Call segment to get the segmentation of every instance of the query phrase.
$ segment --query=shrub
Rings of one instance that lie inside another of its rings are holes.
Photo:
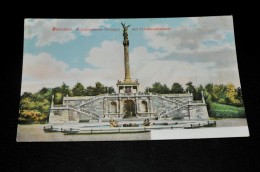
[[[211,103],[210,108],[209,115],[210,117],[219,118],[245,118],[245,111],[244,107],[238,107],[227,105],[216,103]]]

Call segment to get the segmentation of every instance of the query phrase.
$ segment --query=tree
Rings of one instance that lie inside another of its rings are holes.
[[[30,92],[25,92],[21,95],[21,99],[27,98],[32,96],[32,93]]]
[[[91,86],[88,86],[86,89],[86,95],[89,96],[94,96],[106,93],[112,94],[110,93],[115,93],[115,91],[113,87],[111,86],[112,87],[105,86],[99,82],[96,82],[95,85],[95,87]]]
[[[114,93],[115,93],[115,89],[111,86],[112,87],[108,87],[108,92],[109,94]]]
[[[56,87],[52,89],[51,93],[48,97],[48,100],[51,101],[51,95],[54,95],[54,103],[57,104],[62,104],[63,97],[64,97],[68,95],[72,96],[70,95],[72,95],[72,91],[70,90],[68,85],[66,85],[63,81],[63,83],[60,87]],[[46,92],[47,94],[46,90],[44,91],[43,92],[44,87],[39,93],[40,93]],[[48,91],[49,93],[51,89],[48,89]],[[40,95],[43,96],[43,94]]]
[[[241,87],[238,87],[237,90],[237,97],[236,97],[240,102],[241,105],[243,105],[242,91]]]
[[[152,86],[151,92],[153,92],[162,94],[163,90],[163,85],[159,82],[155,82]]]
[[[213,90],[213,85],[214,84],[210,83],[205,86],[205,90],[210,94],[212,94]]]
[[[60,90],[63,96],[63,97],[68,95],[71,96],[72,94],[71,90],[70,90],[68,85],[66,85],[63,81],[63,83],[60,88],[62,89]]]
[[[226,86],[222,84],[218,84],[220,85],[214,85],[213,88],[213,92],[211,93],[212,99],[213,102],[217,102],[223,104],[227,103],[226,102]]]
[[[62,104],[63,96],[61,93],[56,93],[54,96],[54,104]]]
[[[20,113],[19,121],[22,123],[32,123],[36,121],[39,121],[45,119],[45,118],[39,111],[29,110],[25,110],[21,112]]]
[[[170,89],[168,88],[166,84],[165,83],[162,87],[162,91],[161,92],[162,94],[166,94],[170,93]]]
[[[237,94],[238,94],[236,89],[234,85],[230,83],[226,85],[227,90],[226,93],[226,100],[228,104],[233,105],[240,105],[240,102],[237,98]]]
[[[171,92],[176,94],[177,93],[183,93],[184,91],[184,90],[181,84],[177,83],[173,83],[171,90]]]
[[[42,95],[47,93],[50,89],[49,89],[45,87],[43,87],[39,92],[38,90],[38,94],[42,94]]]
[[[204,92],[204,96],[207,107],[208,112],[211,113],[212,99],[211,95],[206,89]]]
[[[196,88],[196,91],[194,95],[194,100],[202,100],[202,93],[200,92],[204,91],[204,89],[202,85],[200,85],[200,86]]]
[[[91,86],[88,86],[86,89],[86,95],[89,96],[94,96],[95,94],[95,88]]]
[[[72,90],[72,94],[75,96],[85,96],[86,94],[86,90],[85,90],[83,85],[81,83],[77,82],[75,86],[74,86]]]
[[[106,93],[106,89],[103,84],[99,83],[101,82],[96,82],[95,85],[95,89],[94,94],[97,95],[103,94]]]
[[[34,102],[31,101],[33,100],[29,97],[24,97],[26,98],[22,98],[20,102],[20,111],[31,109],[35,107]]]
[[[195,94],[196,92],[196,91],[195,87],[194,87],[192,82],[188,82],[186,85],[186,92],[189,92]]]
[[[145,93],[147,93],[152,92],[152,88],[150,87],[146,87],[145,89]]]
[[[25,95],[21,97],[20,105],[20,109],[19,111],[20,115],[19,120],[21,123],[45,123],[47,119],[49,111],[50,105],[51,90],[49,89],[44,88],[34,94],[22,94]]]
[[[52,94],[54,95],[58,92],[62,93],[60,92],[62,92],[61,87],[56,87],[52,89]]]

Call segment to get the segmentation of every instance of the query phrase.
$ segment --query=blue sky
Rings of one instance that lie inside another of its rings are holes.
[[[131,72],[133,79],[138,78],[142,85],[143,89],[154,82],[159,81],[170,86],[174,82],[179,82],[184,85],[187,81],[191,81],[195,84],[205,84],[210,82],[223,84],[231,82],[238,86],[240,85],[236,61],[233,22],[231,16],[221,16],[217,17],[169,18],[143,19],[109,19],[103,20],[79,19],[25,19],[25,26],[24,53],[24,61],[22,91],[30,91],[34,92],[43,87],[52,87],[61,85],[64,82],[72,86],[77,82],[81,82],[87,86],[99,81],[107,85],[115,86],[117,79],[123,80],[123,48],[122,41],[123,39],[121,22],[131,25],[128,32],[130,43],[129,51],[130,57]],[[167,31],[144,31],[139,28],[148,28],[164,27],[172,28]],[[75,30],[76,28],[91,29],[98,28],[103,31],[80,32]],[[71,27],[72,31],[52,31],[53,27],[62,29]],[[103,28],[114,29],[116,31],[107,31]]]

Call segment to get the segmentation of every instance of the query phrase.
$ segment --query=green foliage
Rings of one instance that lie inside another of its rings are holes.
[[[112,87],[107,87],[108,89],[108,93],[110,94],[115,93],[115,89],[111,86]]]
[[[211,107],[209,111],[209,115],[210,117],[219,118],[245,118],[245,111],[244,107],[238,107],[227,105],[225,105],[217,103],[211,103]]]
[[[159,82],[157,82],[152,85],[152,90],[151,88],[152,91],[150,92],[163,93],[163,85]]]
[[[62,93],[59,93],[59,92],[55,94],[54,97],[54,104],[62,104],[63,97]]]
[[[205,91],[206,91],[210,94],[212,94],[213,90],[213,84],[211,83],[207,84],[205,87]]]
[[[21,97],[21,99],[27,98],[32,96],[32,93],[28,92],[24,92]]]
[[[107,93],[112,94],[110,93],[115,93],[115,91],[113,87],[109,87],[105,86],[99,82],[97,82],[96,84],[95,82],[95,87],[92,86],[88,86],[86,89],[86,95],[89,96],[94,96]]]
[[[202,100],[202,93],[204,89],[202,85],[198,86],[200,87],[195,88],[196,90],[193,94],[194,100]]]
[[[95,87],[89,86],[86,88],[86,95],[89,96],[95,96]]]
[[[165,83],[163,86],[160,82],[155,82],[152,86],[152,88],[148,87],[147,87],[145,92],[151,92],[163,94],[167,94],[170,93],[170,90]]]
[[[85,96],[86,94],[85,88],[84,87],[81,83],[77,82],[75,86],[74,86],[72,90],[73,96]]]
[[[66,95],[71,96],[72,96],[72,91],[70,90],[68,85],[66,85],[63,81],[63,83],[60,88],[60,93],[64,96],[68,96]]]
[[[19,119],[20,123],[45,123],[46,119],[47,119],[47,115],[45,114],[40,113],[42,112],[31,110],[25,110],[21,112],[20,115]]]
[[[20,115],[19,119],[20,123],[45,123],[47,120],[48,115],[50,106],[51,96],[51,89],[43,88],[38,92],[34,94],[30,93],[26,93],[21,96],[20,107]]]
[[[239,86],[237,89],[237,94],[236,98],[239,100],[240,104],[242,104],[243,105],[242,92],[241,88]]]
[[[85,89],[83,85],[81,83],[77,83],[73,88],[72,91],[69,87],[69,86],[64,83],[59,87],[56,87],[52,89],[48,88],[43,88],[36,93],[33,94],[29,92],[25,92],[21,95],[20,106],[20,112],[19,110],[20,115],[19,119],[20,123],[28,124],[31,123],[46,123],[48,119],[49,111],[51,103],[52,95],[54,95],[54,104],[62,104],[63,97],[68,95],[69,96],[94,96],[100,94],[107,93],[105,92],[114,93],[115,91],[113,87],[106,87],[102,84],[100,82],[96,82],[95,87],[90,86]]]
[[[170,93],[170,89],[168,88],[166,84],[165,83],[162,87],[162,91],[165,95],[166,94]]]
[[[226,100],[227,104],[235,105],[239,106],[241,102],[237,99],[238,95],[238,93],[234,85],[232,84],[227,84],[226,86],[227,90],[226,94],[225,97],[226,95]]]
[[[184,91],[184,90],[181,84],[177,83],[173,83],[171,90],[171,93],[175,93],[173,94],[179,93],[183,93]]]
[[[211,93],[212,97],[212,101],[215,102],[221,103],[218,101],[221,99],[225,99],[226,97],[225,92],[226,94],[226,89],[225,85],[221,85],[223,84],[219,85],[214,85],[213,88],[213,92]]]
[[[189,92],[194,94],[198,93],[196,91],[195,85],[194,87],[192,82],[188,82],[186,85],[186,92]]]
[[[95,83],[95,87],[94,91],[95,95],[103,94],[106,93],[106,89],[103,84],[99,83],[101,82],[97,82]]]
[[[212,101],[212,97],[210,93],[208,91],[204,91],[204,96],[207,107],[208,112],[210,112],[211,108]]]
[[[242,95],[242,93],[241,88],[237,89],[235,87],[233,84],[230,83],[226,85],[221,84],[219,85],[207,84],[205,87],[204,93],[206,101],[209,97],[209,96],[206,95],[210,95],[210,100],[209,101],[218,103],[241,107],[243,106]]]
[[[206,85],[203,87],[202,85],[198,86],[199,87],[194,86],[192,82],[187,82],[185,91],[188,92],[193,93],[193,96],[194,100],[202,100],[202,91],[204,94],[204,96],[207,107],[209,114],[211,117],[222,118],[238,118],[245,117],[245,113],[243,105],[242,94],[241,88],[236,89],[234,85],[230,83],[226,85],[220,84],[214,84],[210,83]],[[164,94],[168,93],[167,89],[163,88],[168,86],[164,85],[163,85],[159,82],[157,82],[152,85],[152,87],[148,87],[146,88],[146,92],[154,92],[162,94]],[[182,86],[178,83],[174,83],[171,88],[170,93],[176,93],[181,92],[182,88]]]

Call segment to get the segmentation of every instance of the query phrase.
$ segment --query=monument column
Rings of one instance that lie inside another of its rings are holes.
[[[125,65],[124,63],[125,67],[125,77],[124,81],[131,81],[130,74],[130,70],[129,57],[128,46],[124,46],[124,61]]]
[[[127,82],[131,82],[130,71],[129,55],[129,47],[128,32],[127,34],[128,28],[131,25],[125,26],[125,24],[121,23],[123,27],[123,33],[124,41],[123,39],[124,51],[124,57],[125,73],[125,77],[124,81]]]
[[[132,94],[138,92],[138,88],[139,84],[137,80],[136,81],[132,81],[130,74],[130,63],[129,58],[130,60],[129,53],[129,46],[128,31],[128,27],[129,29],[130,25],[127,26],[123,23],[121,23],[123,27],[123,38],[124,54],[124,58],[125,76],[124,81],[122,82],[118,80],[117,84],[118,88],[118,92],[121,93],[125,93]],[[133,92],[135,88],[136,90],[137,91]]]

